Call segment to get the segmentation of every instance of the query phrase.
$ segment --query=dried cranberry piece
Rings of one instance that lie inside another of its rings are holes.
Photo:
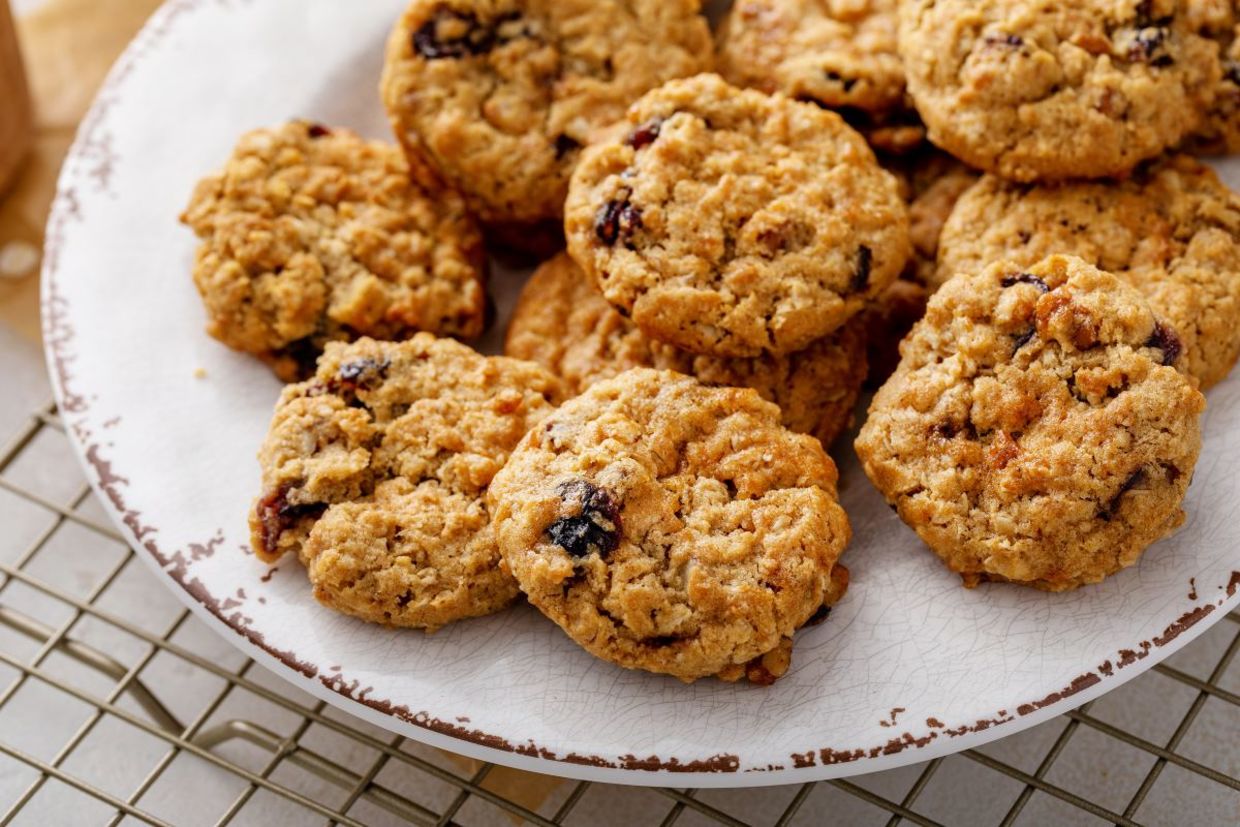
[[[275,555],[278,551],[278,543],[280,536],[304,517],[319,517],[326,509],[326,503],[289,504],[287,497],[290,489],[286,486],[270,491],[259,500],[255,507],[260,527],[259,538],[262,547],[261,551],[268,555]]]
[[[988,34],[984,37],[984,43],[989,46],[996,46],[1001,45],[1014,48],[1018,48],[1024,44],[1023,38],[1018,35],[1009,33],[994,33]]]
[[[1162,364],[1166,366],[1174,366],[1182,352],[1182,342],[1174,330],[1170,326],[1158,321],[1151,336],[1145,344],[1146,347],[1155,348],[1162,352]]]
[[[316,139],[333,134],[332,133],[330,128],[318,123],[311,123],[307,125],[307,130],[308,136],[312,139]]]
[[[1105,521],[1110,521],[1118,511],[1123,496],[1145,480],[1145,474],[1144,469],[1138,469],[1129,476],[1121,486],[1118,491],[1105,508],[1100,511],[1099,516]]]
[[[621,529],[620,511],[611,494],[585,480],[569,480],[559,485],[555,492],[571,507],[580,508],[578,515],[559,518],[546,528],[546,534],[550,542],[562,548],[575,558],[583,558],[592,553],[597,553],[604,558],[618,547]]]
[[[607,246],[612,246],[619,241],[627,242],[634,232],[643,227],[641,208],[632,204],[627,193],[620,199],[610,199],[596,212],[595,225],[596,236]]]
[[[580,148],[581,144],[575,139],[565,134],[559,134],[554,141],[555,158],[559,160],[566,156],[568,153]]]
[[[636,127],[625,139],[625,143],[636,150],[639,150],[655,141],[659,136],[664,119],[656,117]]]
[[[1050,289],[1048,285],[1041,279],[1029,273],[1021,273],[1017,275],[1004,277],[1001,281],[1002,288],[1008,288],[1018,284],[1030,284],[1036,287],[1042,293],[1048,293]]]
[[[413,50],[426,60],[453,59],[486,53],[495,45],[495,32],[492,27],[480,25],[477,16],[471,12],[460,12],[440,7],[433,16],[413,33],[412,40]],[[439,38],[440,25],[453,22],[463,24],[464,33],[453,37]]]
[[[1156,67],[1164,67],[1170,65],[1174,62],[1171,56],[1166,54],[1155,54],[1162,48],[1169,33],[1166,28],[1142,28],[1137,34],[1133,43],[1128,49],[1126,57],[1130,62],[1147,62]]]
[[[855,268],[850,284],[852,292],[860,292],[868,288],[872,267],[873,254],[871,249],[862,244],[858,249]]]
[[[1031,327],[1030,329],[1018,335],[1014,336],[1014,352],[1020,350],[1032,340],[1036,334],[1036,328]]]
[[[344,390],[355,390],[359,388],[369,388],[376,382],[385,377],[387,370],[390,366],[390,360],[385,357],[380,359],[366,357],[341,364],[337,372],[337,381]]]

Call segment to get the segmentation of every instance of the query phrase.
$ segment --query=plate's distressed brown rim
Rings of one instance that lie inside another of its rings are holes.
[[[340,665],[324,668],[270,645],[240,610],[245,593],[220,598],[190,573],[194,562],[212,556],[223,540],[223,532],[181,549],[163,549],[157,541],[159,530],[126,503],[124,490],[129,480],[113,466],[99,431],[115,426],[120,417],[112,416],[95,424],[91,398],[78,387],[73,370],[77,334],[69,317],[69,301],[57,284],[62,248],[69,225],[83,220],[80,188],[90,182],[98,189],[107,190],[116,158],[106,123],[127,81],[151,49],[166,37],[179,19],[203,6],[231,7],[251,0],[170,0],[155,13],[113,67],[81,125],[62,172],[47,227],[42,275],[43,320],[46,354],[61,414],[91,483],[122,532],[147,555],[145,560],[176,584],[174,590],[185,603],[224,627],[217,629],[239,647],[293,672],[310,684],[306,687],[344,709],[391,728],[403,723],[408,736],[432,741],[483,759],[554,774],[632,784],[665,783],[667,773],[695,775],[694,784],[709,786],[780,784],[886,769],[975,746],[1026,728],[1124,683],[1206,630],[1205,618],[1221,617],[1240,589],[1240,571],[1232,571],[1226,583],[1215,584],[1219,595],[1205,600],[1167,626],[1160,634],[1126,648],[1047,696],[1001,709],[989,718],[949,725],[934,716],[883,743],[859,747],[832,746],[791,753],[784,763],[749,767],[737,753],[687,759],[629,754],[610,757],[555,751],[530,741],[517,741],[469,727],[469,717],[440,718],[372,695],[373,689],[347,677]],[[896,706],[882,726],[895,728],[902,708]],[[1190,599],[1206,592],[1193,581]]]

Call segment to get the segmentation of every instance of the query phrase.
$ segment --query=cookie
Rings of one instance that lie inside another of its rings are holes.
[[[734,88],[715,75],[705,75],[669,83],[641,99],[627,113],[627,133],[587,148],[571,182],[564,225],[571,256],[599,286],[605,297],[650,337],[696,353],[733,357],[789,354],[836,330],[895,279],[908,257],[907,216],[893,177],[879,167],[864,140],[834,113],[784,97]]]
[[[399,21],[389,39],[381,90],[395,133],[416,163],[423,158],[443,178],[463,192],[471,208],[488,224],[524,225],[561,217],[568,179],[582,149],[603,128],[622,116],[627,106],[645,92],[670,79],[708,70],[713,62],[711,37],[698,0],[413,0]]]
[[[897,52],[898,14],[895,0],[737,0],[721,23],[717,39],[717,71],[732,84],[769,93],[777,92],[838,111],[875,146],[890,151],[906,151],[921,143],[925,132],[906,97],[903,67]]]
[[[263,490],[250,516],[253,551],[268,564],[291,552],[303,561],[318,600],[333,609],[376,623],[434,629],[454,620],[491,613],[508,605],[519,594],[515,581],[501,569],[491,513],[484,499],[489,483],[527,430],[541,422],[561,398],[560,382],[537,365],[501,357],[485,357],[454,341],[421,334],[399,344],[363,339],[351,344],[329,343],[313,379],[284,389],[259,456]]]
[[[1053,253],[1076,255],[1127,280],[1145,295],[1155,313],[1176,328],[1184,342],[1183,368],[1208,388],[1226,376],[1240,353],[1240,197],[1230,191],[1208,167],[1189,156],[1174,156],[1143,166],[1122,182],[1077,182],[1054,185],[1022,186],[988,175],[962,196],[943,229],[934,284],[942,283],[957,272],[974,272],[1003,257],[1025,266]]]
[[[1214,101],[1207,113],[1204,122],[1189,141],[1195,151],[1213,154],[1240,154],[1240,3],[1220,3],[1201,2],[1194,5],[1218,9],[1214,24],[1204,28],[1219,45],[1222,74],[1215,91]]]
[[[746,675],[768,683],[787,668],[787,639],[838,594],[843,585],[832,571],[851,533],[847,519],[836,499],[837,470],[817,440],[782,428],[777,408],[750,389],[707,386],[675,372],[638,368],[596,383],[528,433],[487,492],[504,561],[531,602],[591,654],[622,666],[672,675],[686,681],[714,674],[730,681]]]
[[[193,278],[208,313],[207,332],[232,348],[262,357],[285,382],[303,378],[314,372],[314,361],[327,342],[367,336],[383,339],[404,339],[421,330],[468,339],[482,332],[485,312],[485,265],[479,232],[457,193],[438,185],[421,186],[412,182],[402,153],[394,147],[361,139],[349,131],[294,121],[278,128],[257,130],[243,135],[223,170],[200,181],[181,219],[202,239],[193,268]]]
[[[594,383],[635,367],[651,367],[684,373],[708,384],[754,388],[762,398],[779,405],[783,424],[793,431],[811,434],[828,446],[851,422],[861,385],[866,375],[865,338],[859,317],[802,351],[780,357],[726,358],[696,355],[650,339],[606,302],[593,284],[565,253],[541,265],[525,286],[510,321],[505,346],[506,355],[539,363],[564,380],[570,391],[580,393]]]
[[[866,473],[903,520],[970,586],[984,579],[1005,580],[1057,592],[1098,581],[1135,562],[1144,549],[1183,523],[1182,503],[1201,447],[1200,419],[1205,399],[1174,366],[1181,354],[1177,334],[1123,281],[1076,258],[1054,255],[1028,268],[1005,261],[951,278],[930,301],[926,315],[904,342],[900,367],[876,395],[855,446]]]
[[[1174,145],[1199,126],[1220,77],[1216,44],[1194,31],[1183,3],[1172,0],[1085,0],[1065,5],[1023,0],[911,0],[900,5],[899,53],[903,56],[909,92],[927,126],[930,140],[974,166],[1022,182],[1078,177],[1091,178],[1119,175]]]

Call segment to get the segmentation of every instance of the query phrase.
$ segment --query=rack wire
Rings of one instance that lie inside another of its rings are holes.
[[[545,779],[447,755],[352,718],[301,693],[231,649],[161,589],[111,525],[70,457],[67,435],[52,403],[35,411],[0,446],[0,525],[23,525],[20,531],[0,527],[0,826],[15,823],[197,824],[284,823],[457,825],[462,824],[762,824],[861,823],[1091,824],[1236,823],[1240,807],[1240,668],[1229,670],[1240,647],[1240,613],[1233,613],[1185,651],[1133,682],[1123,705],[1138,707],[1135,719],[1105,709],[1109,695],[1034,730],[980,749],[875,776],[748,792],[641,789]],[[1202,738],[1222,744],[1222,759],[1204,757]],[[1099,782],[1088,792],[1079,777],[1099,770]]]

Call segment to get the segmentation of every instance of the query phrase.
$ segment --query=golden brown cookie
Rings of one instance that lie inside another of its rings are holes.
[[[1223,0],[1195,0],[1189,6],[1203,11],[1200,29],[1218,43],[1222,72],[1213,103],[1207,112],[1203,124],[1189,140],[1193,150],[1214,154],[1240,154],[1240,2],[1227,2]]]
[[[901,5],[900,53],[904,60],[908,88],[934,142],[974,166],[1020,181],[1120,175],[1175,144],[1198,127],[1221,76],[1216,45],[1195,30],[1182,0],[1084,0],[1072,4],[1019,0],[910,0]]]
[[[897,53],[897,0],[736,0],[721,24],[717,39],[718,70],[732,84],[769,93],[777,92],[838,111],[876,147],[893,152],[907,151],[921,143],[925,132],[906,97],[903,67]]]
[[[287,382],[313,374],[315,359],[327,342],[367,336],[401,340],[421,331],[468,338],[479,334],[483,328],[485,264],[479,232],[456,193],[439,185],[414,185],[402,153],[395,147],[363,140],[349,131],[293,121],[281,127],[244,134],[223,170],[200,181],[182,218],[201,239],[192,274],[208,314],[207,332],[231,347],[263,358]]]
[[[565,229],[571,257],[597,282],[606,298],[650,337],[694,352],[731,357],[790,354],[837,329],[896,278],[908,257],[907,216],[893,177],[879,167],[864,140],[833,113],[777,95],[736,89],[712,74],[669,83],[644,97],[628,111],[625,135],[588,147],[573,177],[566,209]]]
[[[594,139],[597,132],[622,116],[626,107],[643,93],[665,81],[711,68],[711,37],[698,0],[412,0],[389,39],[381,92],[396,134],[413,159],[424,159],[445,179],[464,193],[472,209],[488,224],[524,225],[561,217],[568,180],[582,147]]]
[[[794,431],[814,435],[827,446],[851,423],[860,387],[866,376],[865,338],[859,317],[802,351],[784,356],[731,359],[692,354],[650,339],[609,305],[594,285],[565,253],[540,265],[523,290],[508,327],[505,354],[539,363],[563,379],[571,392],[580,393],[594,383],[635,367],[652,367],[692,375],[707,384],[752,387],[763,398],[780,406],[783,425]]]
[[[1212,170],[1189,156],[1174,156],[1143,166],[1122,182],[1077,182],[1054,185],[1022,186],[988,175],[961,197],[941,233],[938,267],[932,284],[940,284],[957,272],[975,272],[987,263],[1004,258],[1025,266],[1053,253],[1073,254],[1123,278],[1144,293],[1155,313],[1176,328],[1184,343],[1183,368],[1208,388],[1226,376],[1240,353],[1240,198],[1226,187]]]
[[[489,498],[504,561],[532,603],[590,653],[625,667],[669,674],[688,681],[713,674],[731,681],[745,675],[767,684],[787,669],[788,639],[842,589],[832,570],[850,535],[848,520],[836,500],[836,468],[817,440],[782,428],[777,408],[749,389],[709,387],[681,374],[638,368],[597,383],[528,433],[490,487]]]
[[[454,620],[494,612],[509,604],[518,593],[514,580],[501,570],[491,514],[484,499],[489,483],[526,431],[543,420],[561,397],[561,383],[538,365],[500,357],[485,357],[454,341],[421,334],[399,344],[363,339],[351,344],[329,343],[312,380],[285,387],[259,457],[263,490],[250,517],[253,548],[259,558],[269,563],[292,551],[303,561],[319,601],[337,610],[378,624],[434,629]]]
[[[970,586],[983,579],[1009,580],[1056,592],[1095,582],[1135,562],[1144,549],[1183,523],[1182,503],[1201,447],[1200,416],[1206,400],[1174,366],[1181,354],[1176,332],[1156,317],[1141,295],[1117,278],[1073,257],[1053,256],[1025,269],[1008,261],[955,276],[931,299],[925,316],[902,345],[900,367],[876,395],[855,446],[866,473],[899,515]]]

